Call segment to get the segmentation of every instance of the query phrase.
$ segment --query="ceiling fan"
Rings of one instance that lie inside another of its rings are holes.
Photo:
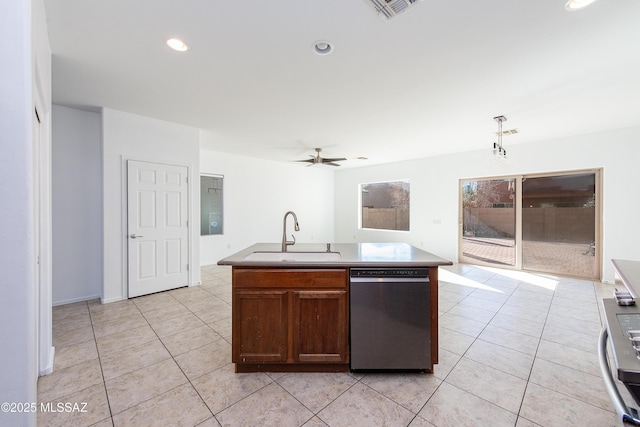
[[[348,160],[345,158],[324,158],[320,156],[321,148],[315,148],[316,155],[309,155],[310,157],[309,159],[299,160],[295,160],[298,162],[307,162],[311,164],[307,166],[311,166],[317,164],[322,164],[334,166],[341,166],[335,162]]]

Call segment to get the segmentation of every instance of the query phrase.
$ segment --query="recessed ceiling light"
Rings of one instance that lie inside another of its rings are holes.
[[[167,45],[171,48],[177,51],[183,52],[187,50],[188,50],[188,46],[181,40],[179,39],[173,38],[166,41]]]
[[[596,1],[597,0],[568,0],[566,4],[565,5],[565,10],[570,11],[574,11],[582,9],[590,5]]]
[[[315,53],[319,55],[326,55],[330,54],[333,50],[333,47],[331,43],[325,40],[318,40],[318,41],[313,42],[312,47]]]

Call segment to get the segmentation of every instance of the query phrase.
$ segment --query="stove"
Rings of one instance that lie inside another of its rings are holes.
[[[638,296],[636,288],[640,289],[640,262],[632,261],[613,260],[617,278],[616,283],[624,285],[624,289],[616,289],[612,298],[603,299],[602,303],[605,316],[605,324],[600,335],[598,350],[600,366],[607,391],[616,410],[625,425],[631,425],[640,426],[640,415],[637,409],[626,404],[614,379],[613,372],[629,392],[636,406],[640,406],[640,301],[636,303]],[[612,361],[615,366],[610,366],[607,354],[607,345],[610,345]]]

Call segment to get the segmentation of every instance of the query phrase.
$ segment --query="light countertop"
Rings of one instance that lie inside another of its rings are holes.
[[[226,265],[250,267],[284,267],[288,268],[297,267],[320,267],[324,268],[337,267],[432,267],[444,265],[452,265],[452,262],[417,248],[405,243],[330,243],[330,252],[338,252],[341,256],[340,260],[308,261],[295,261],[287,260],[269,261],[244,259],[249,255],[255,252],[281,252],[281,243],[258,243],[218,261],[218,265]],[[289,246],[287,252],[291,253],[302,252],[327,252],[327,244],[303,243],[296,243],[294,246]]]
[[[617,274],[631,294],[635,298],[640,298],[640,261],[621,260],[613,259],[612,263]]]

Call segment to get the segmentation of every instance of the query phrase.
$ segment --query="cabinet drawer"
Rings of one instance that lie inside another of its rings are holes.
[[[320,288],[336,288],[347,289],[348,277],[347,269],[287,269],[275,268],[273,269],[233,268],[233,287],[238,288]]]

